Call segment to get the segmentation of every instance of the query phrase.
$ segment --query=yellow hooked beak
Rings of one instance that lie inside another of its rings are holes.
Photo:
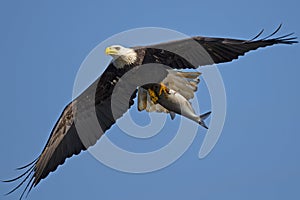
[[[107,47],[105,50],[105,54],[108,55],[114,55],[118,53],[119,52],[115,49],[111,47]]]

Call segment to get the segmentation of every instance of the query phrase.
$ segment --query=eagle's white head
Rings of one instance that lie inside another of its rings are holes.
[[[129,65],[134,63],[137,59],[137,54],[134,50],[130,48],[126,48],[120,45],[113,45],[111,46],[110,46],[105,49],[105,53],[113,57],[113,61],[114,65],[118,68],[121,68],[125,66],[123,65]]]

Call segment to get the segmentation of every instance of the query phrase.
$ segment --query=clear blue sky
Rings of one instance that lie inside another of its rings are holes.
[[[242,38],[249,39],[263,28],[268,32],[273,31],[279,24],[284,23],[281,34],[293,32],[300,36],[299,15],[299,1],[294,0],[278,1],[264,1],[254,0],[246,2],[238,1],[151,1],[118,2],[114,1],[50,1],[46,3],[41,1],[0,1],[0,46],[1,68],[0,78],[1,100],[0,179],[10,178],[19,174],[14,169],[36,158],[44,146],[51,129],[63,108],[71,100],[73,83],[78,69],[83,60],[95,46],[112,35],[133,28],[152,26],[173,29],[189,35],[197,35]],[[227,94],[227,116],[224,129],[219,141],[209,156],[202,160],[198,159],[199,146],[203,139],[203,134],[199,133],[194,142],[181,158],[165,169],[147,174],[131,174],[115,171],[101,164],[89,154],[85,152],[68,160],[30,193],[29,200],[42,199],[46,200],[59,199],[143,199],[147,200],[160,199],[205,199],[209,200],[224,199],[300,199],[300,145],[299,124],[300,100],[299,87],[300,45],[286,46],[281,45],[264,49],[250,53],[236,61],[218,66],[222,74]],[[0,194],[4,194],[12,188],[14,184],[0,184]],[[20,193],[16,193],[1,199],[16,199]],[[110,133],[112,137],[117,136],[117,129],[112,129]]]

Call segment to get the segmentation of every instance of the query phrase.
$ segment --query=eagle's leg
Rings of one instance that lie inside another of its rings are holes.
[[[149,94],[152,102],[155,104],[157,104],[158,98],[155,93],[153,89],[148,89]]]
[[[169,89],[162,83],[161,82],[159,92],[159,96],[163,95],[162,94],[162,93],[167,94],[169,94]]]

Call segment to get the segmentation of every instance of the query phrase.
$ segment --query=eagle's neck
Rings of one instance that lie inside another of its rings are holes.
[[[134,63],[137,59],[137,53],[132,49],[128,49],[126,53],[120,56],[114,57],[113,59],[113,63],[116,68],[122,68],[126,65],[130,65]]]

